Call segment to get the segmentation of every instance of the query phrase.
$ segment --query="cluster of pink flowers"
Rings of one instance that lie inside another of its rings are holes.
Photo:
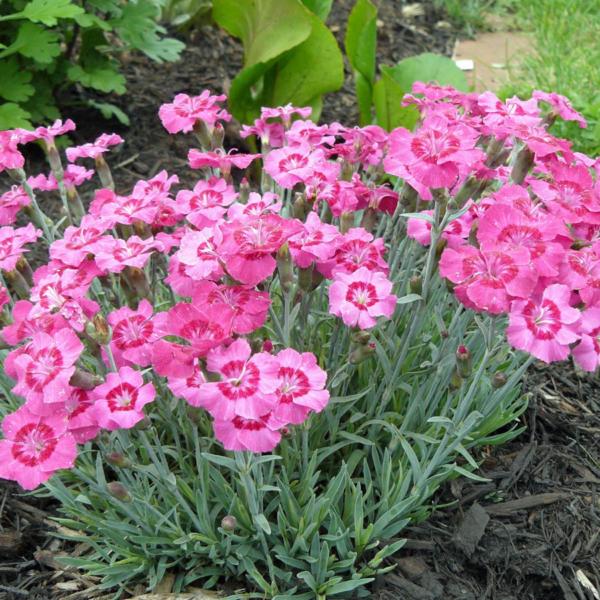
[[[453,284],[456,297],[470,309],[509,316],[508,341],[544,361],[565,359],[571,352],[583,368],[593,370],[600,364],[600,190],[597,180],[599,163],[571,151],[568,142],[551,137],[545,125],[557,115],[583,123],[564,97],[539,94],[528,102],[512,99],[503,104],[493,94],[464,94],[450,88],[420,85],[404,100],[420,109],[423,121],[415,133],[399,128],[389,134],[379,127],[352,128],[312,123],[309,108],[269,108],[241,135],[255,136],[263,151],[256,155],[223,150],[224,96],[180,94],[159,110],[160,119],[169,133],[194,132],[203,148],[189,150],[189,166],[201,173],[192,189],[173,189],[180,181],[163,170],[124,196],[107,187],[95,191],[88,213],[48,245],[49,261],[33,271],[25,257],[26,247],[43,233],[34,226],[12,227],[21,209],[30,209],[36,192],[56,189],[58,180],[54,172],[24,179],[0,197],[0,263],[9,288],[0,288],[5,325],[0,336],[11,349],[4,361],[5,372],[16,382],[13,391],[26,402],[3,421],[4,438],[0,443],[0,474],[31,490],[59,469],[73,467],[78,445],[94,438],[100,430],[130,429],[145,418],[144,406],[156,401],[161,377],[174,395],[212,415],[214,434],[227,450],[265,452],[275,448],[287,431],[327,407],[326,372],[319,365],[319,354],[275,345],[268,335],[269,311],[275,310],[273,289],[297,303],[320,286],[327,287],[330,314],[354,330],[368,330],[394,315],[397,301],[380,224],[414,203],[423,214],[408,220],[407,234],[427,246],[435,232],[444,246],[438,271]],[[0,133],[0,168],[18,180],[25,161],[19,146],[40,139],[47,145],[74,127],[70,121],[33,131],[15,130]],[[92,143],[66,150],[69,163],[92,157],[105,175],[104,153],[123,139],[105,134]],[[261,158],[267,190],[253,189],[245,178],[236,189],[232,169],[245,169]],[[77,187],[97,171],[71,164],[61,174],[67,187]],[[538,101],[551,106],[544,121]]]

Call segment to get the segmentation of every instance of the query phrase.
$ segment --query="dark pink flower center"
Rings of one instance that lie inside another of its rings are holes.
[[[546,340],[551,340],[561,328],[560,311],[556,304],[552,300],[545,299],[540,306],[536,306],[533,302],[529,301],[524,309],[523,314],[527,327],[537,339]]]
[[[26,372],[25,379],[28,386],[34,391],[39,392],[58,375],[64,364],[63,357],[60,351],[55,347],[40,350],[36,353]]]
[[[252,396],[257,392],[260,379],[260,372],[254,363],[238,360],[227,362],[221,369],[221,373],[225,379],[218,383],[218,388],[227,399],[235,401],[241,398],[247,398]]]
[[[123,382],[110,391],[107,396],[107,403],[110,410],[112,412],[135,410],[135,406],[138,396],[138,389],[126,382]]]
[[[122,351],[132,348],[140,347],[148,341],[154,330],[154,326],[150,320],[141,315],[135,315],[122,320],[117,323],[113,330],[113,340],[117,348]]]
[[[352,282],[348,287],[346,294],[346,301],[347,301],[355,306],[360,310],[366,310],[377,302],[377,295],[376,288],[371,283],[359,282]]]
[[[15,460],[29,467],[35,466],[47,460],[55,450],[57,443],[54,432],[49,426],[43,423],[38,424],[28,423],[21,428],[16,434],[12,448],[12,454]]]
[[[296,369],[289,367],[281,367],[278,372],[278,376],[281,384],[278,390],[279,399],[280,403],[287,404],[292,403],[294,398],[303,396],[309,392],[310,388],[309,380],[304,373]]]

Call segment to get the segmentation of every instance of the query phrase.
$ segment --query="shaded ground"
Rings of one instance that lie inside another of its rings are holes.
[[[581,378],[569,368],[532,368],[526,384],[532,395],[531,407],[524,419],[527,431],[509,445],[487,450],[481,474],[492,480],[484,484],[461,479],[444,488],[435,502],[452,506],[434,511],[431,519],[406,533],[410,540],[400,557],[395,572],[382,577],[373,593],[374,599],[439,600],[578,600],[595,599],[585,585],[600,589],[600,436],[600,384],[597,378]],[[156,115],[158,106],[180,92],[196,93],[205,86],[219,92],[226,89],[242,63],[240,44],[214,28],[198,30],[178,64],[155,66],[142,57],[133,56],[126,66],[129,94],[113,100],[131,116],[130,130],[101,120],[94,112],[69,112],[78,125],[78,141],[88,141],[103,131],[116,130],[127,139],[118,154],[110,156],[120,192],[127,192],[137,179],[151,177],[163,168],[178,173],[182,182],[193,178],[186,165],[187,139],[166,135]],[[94,581],[73,571],[63,572],[54,558],[61,552],[82,550],[49,537],[49,518],[53,506],[18,495],[15,487],[0,483],[0,600],[89,600],[109,597],[94,588]],[[427,51],[451,54],[455,37],[446,22],[426,4],[380,0],[379,61],[389,65],[406,56]],[[326,98],[322,120],[354,124],[358,119],[349,72],[343,90]],[[330,21],[341,43],[351,1],[337,0]]]

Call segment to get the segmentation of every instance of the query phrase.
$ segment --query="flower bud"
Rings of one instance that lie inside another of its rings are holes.
[[[268,338],[263,341],[262,347],[262,351],[264,352],[271,353],[273,349],[273,342],[269,339]]]
[[[376,210],[370,207],[368,207],[364,212],[361,222],[361,226],[368,231],[371,232],[374,230],[377,223],[378,214]]]
[[[449,387],[451,391],[455,391],[459,389],[462,385],[463,380],[460,376],[457,371],[454,371],[452,375],[449,383]]]
[[[190,421],[196,425],[201,424],[203,415],[206,414],[204,410],[190,405],[186,405],[186,414]]]
[[[225,136],[225,131],[223,126],[221,123],[217,123],[214,128],[212,133],[212,137],[211,141],[212,149],[222,148]]]
[[[10,271],[4,271],[4,276],[6,281],[10,286],[13,291],[21,298],[24,299],[29,298],[30,292],[30,287],[29,285],[23,276],[17,269]]]
[[[298,284],[300,289],[304,291],[312,291],[313,287],[313,274],[314,268],[312,264],[309,268],[298,268]]]
[[[447,240],[442,238],[440,238],[437,242],[436,247],[435,257],[439,260],[444,249],[446,248],[447,244]]]
[[[150,295],[149,285],[144,271],[136,267],[127,266],[123,273],[131,289],[141,298],[148,298]]]
[[[240,181],[239,188],[239,200],[241,203],[245,203],[248,201],[250,192],[250,186],[247,178],[245,177]]]
[[[99,376],[76,367],[74,372],[69,381],[69,384],[74,387],[80,388],[85,390],[89,390],[93,389],[102,383],[103,383],[103,379]]]
[[[85,326],[85,331],[88,336],[99,344],[104,345],[108,344],[111,338],[111,330],[103,315],[99,313],[94,316],[92,320],[87,322]]]
[[[196,137],[200,144],[203,149],[209,149],[211,146],[211,136],[209,131],[205,122],[199,119],[194,125],[193,130]]]
[[[96,170],[101,181],[103,187],[114,191],[114,183],[111,171],[102,154],[99,154],[95,159]]]
[[[237,520],[234,516],[230,515],[226,515],[222,520],[221,522],[221,526],[225,531],[229,531],[231,532],[235,530],[237,525]]]
[[[523,147],[518,153],[511,172],[511,178],[513,183],[517,184],[521,184],[530,170],[534,163],[534,155],[528,147]]]
[[[305,199],[304,194],[297,193],[295,196],[292,207],[293,209],[293,217],[303,221],[307,214],[309,207]]]
[[[409,288],[411,292],[412,293],[420,295],[422,292],[422,277],[417,275],[410,277],[409,284]]]
[[[340,233],[344,234],[348,232],[348,230],[354,227],[355,217],[354,213],[342,213],[340,220]]]
[[[123,468],[127,468],[131,466],[131,461],[125,456],[119,452],[109,452],[105,457],[107,462],[111,465],[117,467]]]
[[[107,483],[107,488],[110,495],[123,502],[132,502],[133,498],[125,486],[119,482],[116,481]]]
[[[374,353],[375,349],[375,343],[370,343],[368,344],[364,344],[356,345],[352,351],[350,352],[348,360],[349,360],[350,364],[358,364],[364,361],[370,357]]]
[[[505,374],[501,372],[496,372],[493,376],[491,382],[493,388],[498,389],[502,387],[506,384],[507,380],[507,378]]]
[[[456,351],[456,359],[457,371],[459,375],[463,378],[467,378],[471,376],[472,370],[472,365],[471,354],[467,347],[461,344]]]
[[[286,242],[277,253],[277,267],[281,286],[284,292],[288,292],[291,288],[294,281],[293,262]]]
[[[371,339],[371,332],[363,330],[355,331],[351,336],[351,341],[356,344],[364,345],[369,343]]]
[[[134,427],[137,430],[146,430],[150,428],[152,424],[152,422],[150,418],[146,415],[145,415],[143,419],[138,422]]]

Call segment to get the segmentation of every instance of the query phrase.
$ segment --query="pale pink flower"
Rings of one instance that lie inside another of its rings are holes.
[[[397,299],[395,295],[391,294],[392,283],[382,272],[372,271],[364,267],[362,267],[350,274],[341,272],[335,274],[333,282],[329,288],[329,312],[334,315],[339,316],[347,326],[367,329],[376,325],[377,317],[382,316],[389,318],[393,315],[396,305]]]
[[[268,292],[261,292],[241,286],[230,286],[218,284],[211,281],[198,282],[193,291],[193,300],[194,304],[205,309],[211,314],[232,315],[231,329],[233,333],[244,335],[256,330],[264,325],[271,302]]]
[[[184,271],[192,280],[219,279],[224,273],[221,262],[220,247],[223,239],[223,235],[218,227],[208,227],[199,231],[188,229],[181,239],[179,250],[176,254],[179,263],[183,265]]]
[[[191,297],[197,281],[191,278],[186,272],[187,266],[178,260],[177,255],[174,255],[169,258],[168,271],[168,275],[164,280],[172,289],[176,293],[181,296],[187,297]]]
[[[243,220],[244,217],[258,217],[270,214],[277,214],[281,212],[282,204],[277,194],[265,191],[262,195],[256,192],[250,192],[247,202],[244,204],[236,202],[230,206],[227,212],[227,217],[229,221],[238,220]]]
[[[197,352],[190,346],[186,346],[162,339],[155,342],[152,347],[152,366],[157,374],[165,377],[184,378],[188,378],[194,374],[196,367]]]
[[[15,346],[27,339],[32,337],[36,332],[44,332],[51,335],[61,329],[68,328],[68,324],[60,314],[52,312],[44,313],[36,317],[31,316],[34,305],[30,302],[26,300],[18,300],[14,305],[12,312],[12,323],[2,328],[1,333],[2,338],[8,345]]]
[[[384,240],[380,238],[374,239],[373,235],[361,227],[351,229],[339,240],[335,255],[330,259],[317,262],[317,269],[324,277],[329,278],[339,273],[351,273],[362,267],[387,274],[388,266],[383,257],[384,249]]]
[[[18,169],[23,167],[25,163],[25,160],[18,148],[18,143],[23,143],[18,131],[14,130],[8,130],[4,131],[0,131],[0,173],[6,169]]]
[[[75,123],[71,119],[67,119],[63,124],[62,120],[58,119],[51,126],[47,127],[42,126],[35,129],[35,139],[41,139],[47,142],[53,143],[54,138],[65,134],[76,129]]]
[[[35,242],[42,234],[41,230],[36,229],[30,222],[27,226],[16,229],[10,226],[0,227],[0,269],[6,271],[13,271],[16,267],[17,262],[27,250],[23,248],[24,245]]]
[[[197,407],[203,406],[203,395],[202,390],[206,380],[202,371],[196,364],[192,374],[186,377],[176,377],[167,375],[169,388],[175,396],[183,398],[186,402],[192,406]]]
[[[274,407],[277,401],[275,392],[280,385],[276,377],[278,369],[277,361],[270,354],[260,353],[251,357],[251,347],[245,339],[239,338],[226,347],[215,348],[207,354],[207,370],[220,376],[220,381],[206,382],[202,388],[202,406],[207,409],[216,420],[230,420],[237,416],[247,419],[258,419],[268,414]]]
[[[145,384],[141,374],[129,367],[120,367],[117,373],[112,372],[107,375],[106,382],[92,390],[91,395],[95,401],[94,408],[94,413],[101,428],[110,430],[123,429],[128,429],[132,427],[144,418],[143,407],[154,400],[156,393],[152,383]]]
[[[132,236],[125,240],[114,238],[113,236],[107,235],[99,239],[95,246],[95,261],[99,268],[105,271],[115,273],[121,272],[126,267],[143,268],[149,259],[152,253],[157,247],[158,243],[151,237],[146,239],[142,239],[137,236]]]
[[[167,131],[172,134],[182,132],[186,133],[191,131],[198,122],[202,121],[212,128],[219,121],[230,121],[231,115],[218,104],[226,100],[226,95],[211,95],[208,90],[204,90],[199,96],[191,96],[181,93],[176,95],[172,102],[161,105],[159,112],[160,120]]]
[[[215,436],[223,445],[226,450],[235,451],[248,451],[257,453],[270,452],[281,442],[281,435],[278,430],[283,427],[268,414],[254,419],[244,418],[237,415],[230,420],[223,420],[215,419],[213,426]]]
[[[73,162],[80,158],[91,158],[95,159],[110,149],[109,148],[119,144],[125,141],[117,134],[109,134],[103,133],[92,143],[87,143],[79,146],[71,147],[66,149],[66,157],[69,162]]]
[[[215,177],[198,181],[192,190],[182,190],[178,192],[175,201],[175,206],[177,211],[187,216],[188,221],[199,229],[212,225],[220,220],[225,213],[226,207],[232,204],[237,199],[238,194],[233,187],[224,179]]]
[[[336,252],[339,244],[343,239],[337,227],[322,222],[316,212],[311,211],[308,215],[301,231],[295,235],[289,238],[288,243],[290,253],[295,263],[302,268],[307,268],[317,261],[323,262],[331,259]]]
[[[17,213],[24,207],[29,206],[31,201],[28,195],[20,185],[13,185],[10,190],[4,193],[0,197],[0,225],[10,225],[15,222]]]
[[[194,169],[207,168],[219,169],[222,173],[226,175],[230,173],[232,166],[241,169],[246,169],[254,159],[261,158],[260,154],[227,153],[221,149],[205,152],[195,149],[191,149],[188,153],[188,160],[190,167]]]
[[[285,125],[289,126],[292,116],[298,116],[304,119],[308,119],[312,113],[312,107],[295,107],[290,103],[286,104],[288,105],[276,107],[263,107],[261,110],[261,118],[266,119],[271,119],[278,118],[282,120]]]
[[[75,364],[83,351],[84,346],[75,333],[70,329],[65,328],[55,332],[51,335],[44,332],[38,332],[33,334],[31,343],[27,347],[27,351],[14,360],[17,379],[17,383],[13,389],[14,393],[22,396],[29,401],[40,401],[46,404],[64,402],[67,395],[69,381],[75,370]]]
[[[75,440],[67,430],[67,424],[60,414],[42,417],[31,413],[27,406],[23,406],[17,411],[6,416],[3,421],[2,426],[5,438],[0,441],[0,478],[16,480],[23,489],[31,490],[48,480],[57,470],[73,468],[78,449]]]
[[[79,226],[71,226],[67,227],[62,238],[55,240],[51,245],[49,250],[50,258],[55,260],[59,260],[66,265],[77,267],[87,258],[89,254],[95,254],[97,243],[109,228],[109,223],[92,215],[84,215]]]
[[[524,300],[519,300],[512,303],[509,318],[509,325],[506,331],[508,340],[514,347],[524,351],[547,363],[566,359],[570,352],[569,345],[577,341],[581,337],[577,331],[580,318],[580,312],[569,304],[571,291],[566,285],[554,284],[546,288],[540,297]]]
[[[463,245],[456,248],[446,248],[442,254],[439,264],[440,275],[448,279],[457,286],[453,289],[459,300],[469,308],[495,314],[506,313],[509,309],[511,300],[518,298],[528,298],[535,288],[538,276],[528,260],[508,252],[482,252],[471,245]]]
[[[279,384],[275,393],[277,397],[277,404],[273,411],[273,418],[284,425],[302,423],[311,411],[321,412],[329,401],[329,393],[325,388],[327,377],[326,372],[318,366],[316,358],[311,352],[300,353],[290,347],[279,352],[276,357],[278,368],[276,376]]]
[[[82,444],[95,438],[100,430],[96,416],[94,407],[95,403],[89,391],[72,387],[68,393],[63,405],[67,426],[67,430],[74,438],[77,443]]]
[[[116,195],[112,190],[106,189],[102,189],[97,191],[91,204],[89,212],[93,215],[103,219],[112,226],[117,223],[125,225],[132,225],[135,221],[139,221],[149,224],[153,223],[159,208],[145,197],[132,197]]]

